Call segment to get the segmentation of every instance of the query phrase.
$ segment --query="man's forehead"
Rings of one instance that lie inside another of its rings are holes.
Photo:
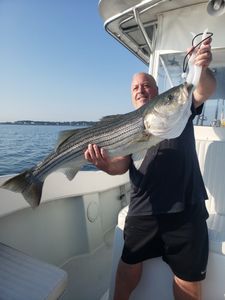
[[[138,77],[134,78],[132,82],[132,86],[142,83],[140,84],[147,84],[152,86],[156,86],[156,84],[154,80],[155,79],[144,77],[146,78],[141,77]]]
[[[144,84],[149,83],[147,84],[151,83],[150,84],[154,82],[148,79],[143,80],[139,78],[140,79],[135,79],[132,81],[132,85],[137,84],[141,83],[140,82]]]
[[[137,73],[135,74],[134,74],[132,79],[134,79],[131,81],[145,81],[155,83],[155,81],[154,77],[149,74],[145,73]]]

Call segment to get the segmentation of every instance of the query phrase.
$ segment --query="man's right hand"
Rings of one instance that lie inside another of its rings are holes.
[[[98,168],[104,171],[106,170],[111,161],[106,150],[102,148],[100,148],[95,144],[89,144],[87,149],[84,153],[85,159],[89,161],[89,162],[93,164]]]
[[[107,150],[104,149],[99,147],[95,144],[89,144],[87,149],[84,153],[84,155],[85,159],[94,165],[99,169],[111,175],[117,175],[125,173],[128,169],[130,164],[131,159],[130,156],[120,157],[115,157],[111,158],[108,154]]]

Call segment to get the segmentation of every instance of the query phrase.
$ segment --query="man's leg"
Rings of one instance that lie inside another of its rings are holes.
[[[194,282],[190,282],[182,280],[175,276],[174,275],[173,288],[175,300],[201,300],[201,281]]]
[[[173,288],[175,300],[202,300],[201,281],[205,279],[208,256],[208,233],[206,220],[208,215],[204,202],[192,206],[185,211],[177,214],[176,216],[172,214],[164,219],[165,231],[164,240],[169,250],[166,254],[165,260],[169,265],[176,276],[174,276]],[[168,228],[168,224],[173,224]],[[174,231],[173,226],[178,226],[176,227]]]
[[[125,263],[121,260],[120,261],[117,270],[114,295],[114,300],[128,300],[130,295],[137,285],[141,277],[142,271],[142,263],[133,264],[129,264]]]

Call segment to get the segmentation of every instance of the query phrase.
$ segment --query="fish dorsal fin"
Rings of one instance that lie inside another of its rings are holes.
[[[121,114],[117,114],[115,115],[111,115],[105,116],[100,119],[100,122],[109,122],[114,121],[119,119],[123,116],[125,115]]]
[[[55,148],[56,149],[58,148],[72,136],[74,136],[81,132],[83,130],[87,128],[77,128],[75,129],[65,130],[60,132],[58,136],[58,138]]]

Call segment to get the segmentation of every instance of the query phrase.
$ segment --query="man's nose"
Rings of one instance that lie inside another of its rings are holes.
[[[143,90],[143,86],[142,85],[138,85],[138,92],[142,92]]]

